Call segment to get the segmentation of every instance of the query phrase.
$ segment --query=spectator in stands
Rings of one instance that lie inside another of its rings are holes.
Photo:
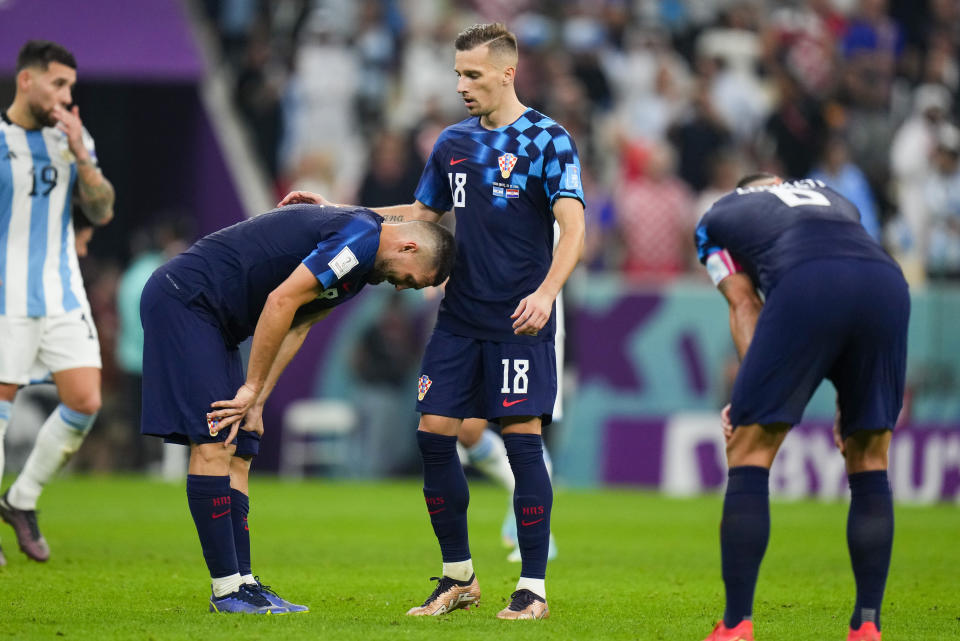
[[[820,161],[810,174],[810,178],[819,179],[852,202],[860,212],[862,224],[870,235],[881,243],[881,227],[876,202],[868,181],[858,166],[850,161],[848,145],[840,135],[833,135],[826,142]]]
[[[615,209],[621,236],[625,245],[626,253],[623,269],[627,276],[635,278],[669,278],[688,270],[693,263],[693,247],[690,240],[695,226],[693,197],[689,189],[675,174],[675,153],[666,143],[656,143],[650,148],[643,174],[627,178],[616,192]]]
[[[891,147],[889,159],[894,181],[897,216],[891,228],[890,244],[909,281],[916,282],[923,277],[921,264],[926,253],[925,243],[928,216],[924,194],[924,185],[930,170],[931,155],[936,146],[937,132],[952,107],[951,95],[947,89],[939,85],[923,85],[914,92],[913,112],[897,131]]]
[[[926,267],[928,278],[936,279],[960,280],[960,131],[953,123],[940,126],[937,142],[932,158],[932,172],[928,175],[924,185],[924,199],[929,217],[929,228],[926,257]]]

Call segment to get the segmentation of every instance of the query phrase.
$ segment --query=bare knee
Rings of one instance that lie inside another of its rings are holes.
[[[231,488],[249,496],[249,472],[251,465],[252,457],[244,457],[232,456],[229,462],[229,472]]]
[[[4,383],[0,383],[0,401],[12,402],[13,401],[19,386],[15,384]]]
[[[453,436],[457,435],[463,419],[442,416],[429,414],[423,414],[421,417],[418,430],[440,435]]]
[[[870,471],[886,470],[888,463],[888,452],[892,434],[891,430],[884,430],[880,431],[858,431],[849,436],[844,440],[846,464],[848,474]]]
[[[101,396],[100,385],[101,377],[100,370],[96,368],[77,368],[53,373],[53,376],[61,402],[73,411],[88,415],[93,415],[101,409]]]
[[[761,425],[757,424],[737,427],[727,444],[726,453],[729,467],[748,466],[757,466],[769,469],[790,427],[787,423],[778,423],[769,425]]]
[[[102,403],[99,389],[93,392],[82,396],[66,399],[61,399],[64,405],[74,411],[87,415],[95,415],[101,408]]]
[[[540,435],[542,432],[542,420],[540,416],[516,416],[512,417],[504,417],[500,419],[501,429],[501,434],[531,434]]]
[[[476,444],[481,438],[488,422],[484,419],[471,418],[463,420],[458,433],[458,440],[464,446],[469,448]]]
[[[231,459],[236,447],[232,445],[225,448],[222,443],[205,443],[201,444],[190,444],[190,458],[188,472],[193,475],[214,476],[226,476],[230,474],[231,468]]]

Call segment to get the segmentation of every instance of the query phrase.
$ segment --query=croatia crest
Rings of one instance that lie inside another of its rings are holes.
[[[502,178],[508,178],[516,164],[518,159],[514,154],[506,153],[498,157],[498,162]]]
[[[432,384],[432,380],[426,375],[421,375],[418,382],[418,400],[422,401],[430,388]]]

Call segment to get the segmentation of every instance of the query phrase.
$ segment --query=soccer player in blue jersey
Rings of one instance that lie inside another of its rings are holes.
[[[78,265],[71,214],[72,202],[76,202],[93,225],[104,225],[113,218],[114,189],[99,169],[93,140],[83,126],[77,106],[71,106],[77,66],[74,56],[59,44],[34,39],[21,47],[16,64],[16,90],[12,105],[0,115],[0,347],[0,476],[3,470],[3,437],[10,419],[13,399],[19,386],[30,383],[30,370],[35,364],[52,373],[61,403],[40,428],[35,445],[20,475],[0,498],[0,517],[15,529],[20,549],[32,560],[47,561],[51,551],[36,522],[36,505],[43,487],[77,450],[91,427],[101,404],[99,343]],[[0,565],[6,564],[0,551]]]
[[[424,493],[427,510],[440,545],[443,567],[437,587],[421,606],[410,609],[409,615],[441,615],[479,601],[480,595],[468,543],[467,522],[468,488],[456,448],[458,430],[464,418],[479,417],[499,421],[515,483],[514,504],[522,560],[520,578],[509,605],[496,615],[504,619],[538,619],[548,616],[545,582],[553,492],[542,454],[541,427],[550,422],[556,393],[555,324],[553,311],[556,298],[583,251],[584,212],[579,159],[573,140],[558,123],[519,102],[514,85],[518,58],[516,37],[501,23],[471,26],[456,37],[454,69],[459,78],[457,88],[471,117],[444,129],[434,146],[415,194],[415,203],[375,210],[390,218],[435,220],[451,209],[456,213],[457,262],[446,288],[434,332],[427,346],[419,379],[417,408],[422,414],[417,437],[424,463]],[[280,203],[323,202],[319,195],[293,191]],[[559,237],[554,250],[554,219],[559,224]]]
[[[766,173],[744,178],[736,190],[716,202],[700,221],[695,233],[700,258],[728,303],[732,337],[741,360],[730,403],[722,413],[729,473],[720,531],[723,581],[726,589],[726,611],[706,641],[753,641],[752,609],[755,586],[770,532],[768,481],[771,464],[790,427],[799,422],[808,401],[824,377],[832,382],[837,390],[836,443],[845,457],[851,496],[846,536],[856,584],[856,598],[847,641],[879,641],[881,604],[890,560],[893,534],[892,496],[887,477],[887,451],[903,398],[910,299],[907,285],[897,265],[865,231],[855,206],[818,180],[785,181]]]
[[[190,447],[186,495],[212,581],[210,611],[266,614],[306,611],[307,607],[290,604],[262,585],[251,571],[248,474],[263,432],[262,407],[282,371],[300,347],[309,329],[335,306],[355,296],[367,283],[389,282],[399,290],[439,284],[449,276],[455,253],[452,234],[437,224],[419,221],[388,225],[371,210],[303,205],[270,212],[212,233],[156,270],[145,286],[141,299],[141,317],[144,330],[142,432]],[[238,345],[252,334],[254,340],[245,377]]]

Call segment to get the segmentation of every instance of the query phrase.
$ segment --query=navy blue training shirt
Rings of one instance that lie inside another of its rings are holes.
[[[301,307],[297,314],[312,312],[335,306],[356,295],[365,286],[367,276],[373,267],[379,245],[382,217],[367,209],[356,207],[326,207],[318,205],[291,205],[243,221],[208,235],[158,269],[161,285],[168,291],[191,305],[207,312],[216,320],[229,344],[238,344],[252,335],[268,295],[302,263],[310,269],[324,289],[317,299]]]
[[[823,258],[846,258],[881,261],[897,265],[863,228],[859,213],[853,204],[818,180],[805,179],[774,185],[739,188],[717,201],[704,215],[697,226],[695,237],[700,261],[710,268],[711,257],[725,250],[753,280],[760,291],[768,296],[787,269],[809,260]]]
[[[573,141],[560,124],[529,108],[513,123],[490,131],[480,126],[480,117],[471,117],[444,129],[434,146],[415,193],[417,200],[433,209],[455,212],[457,258],[441,304],[437,327],[458,335],[502,342],[535,342],[552,339],[555,332],[555,313],[538,336],[514,336],[511,315],[521,300],[533,292],[544,280],[551,264],[553,252],[553,204],[560,197],[571,197],[583,201],[578,154]]]

